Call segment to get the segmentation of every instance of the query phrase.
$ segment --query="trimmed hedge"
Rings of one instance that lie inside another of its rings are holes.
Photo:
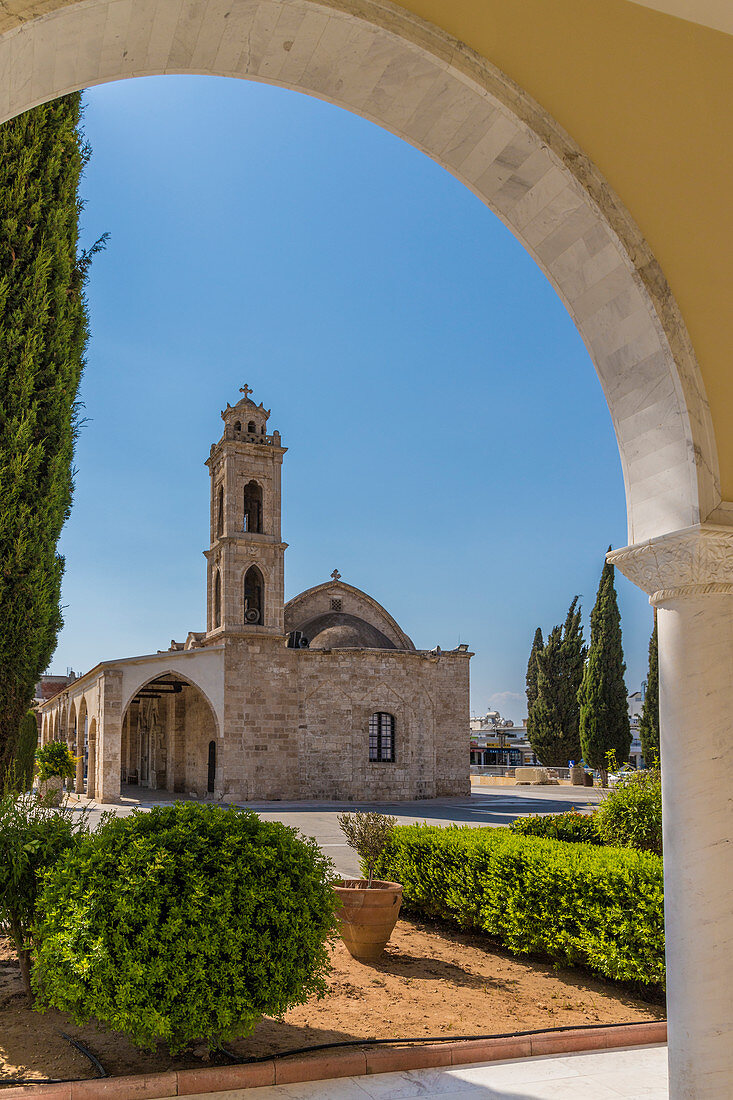
[[[484,931],[516,954],[541,954],[564,964],[582,964],[609,978],[660,987],[665,979],[662,860],[650,853],[519,836],[501,828],[414,826],[396,827],[375,869],[375,877],[402,883],[405,906],[424,915],[450,920],[465,928]]]
[[[541,816],[535,815],[519,817],[509,824],[510,832],[518,835],[540,837],[557,840],[602,845],[606,842],[599,835],[595,813],[590,815],[571,810],[566,812]]]

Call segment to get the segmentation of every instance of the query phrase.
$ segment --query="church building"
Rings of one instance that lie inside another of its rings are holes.
[[[254,402],[246,385],[240,402],[222,411],[223,433],[206,460],[210,475],[210,537],[207,551],[207,627],[155,654],[101,662],[40,706],[42,741],[65,739],[79,758],[75,788],[102,802],[117,802],[124,784],[237,802],[274,799],[405,800],[469,794],[469,653],[466,644],[452,650],[420,651],[380,603],[333,572],[329,580],[284,603],[284,544],[281,533],[281,470],[285,451],[278,431],[268,432],[269,411]]]

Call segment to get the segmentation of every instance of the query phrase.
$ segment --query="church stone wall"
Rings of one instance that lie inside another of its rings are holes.
[[[470,794],[466,762],[469,754],[468,656],[378,650],[292,650],[285,647],[281,638],[243,637],[226,642],[224,741],[221,772],[225,797],[244,800],[310,798],[348,800],[398,800]],[[395,716],[395,762],[369,762],[369,717],[380,710]]]

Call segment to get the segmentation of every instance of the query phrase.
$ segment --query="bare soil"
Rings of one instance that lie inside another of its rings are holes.
[[[576,970],[556,970],[551,964],[518,959],[502,951],[484,937],[456,931],[437,924],[400,919],[384,957],[374,964],[353,960],[339,940],[334,946],[328,995],[292,1009],[281,1020],[265,1017],[250,1037],[227,1044],[238,1056],[262,1055],[340,1040],[490,1034],[591,1023],[621,1023],[665,1018],[664,1004],[645,1001],[623,988]],[[66,1014],[51,1010],[42,1014],[29,1008],[22,990],[18,966],[8,942],[0,939],[0,1086],[13,1084],[18,1079],[76,1079],[96,1076],[90,1062],[61,1036],[62,1031],[84,1043],[99,1059],[109,1074],[118,1075],[200,1066],[209,1059],[203,1048],[172,1058],[163,1047],[151,1052],[137,1050],[125,1036],[94,1024],[78,1028]]]

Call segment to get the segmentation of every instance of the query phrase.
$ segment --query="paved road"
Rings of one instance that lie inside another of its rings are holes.
[[[360,874],[357,857],[345,843],[336,819],[338,814],[345,811],[374,810],[395,816],[401,825],[422,822],[440,825],[452,824],[482,826],[503,826],[522,815],[558,813],[571,808],[589,809],[598,803],[603,796],[601,790],[586,788],[554,787],[533,788],[481,787],[465,798],[437,799],[395,803],[305,801],[283,802],[254,802],[243,804],[266,820],[278,820],[316,839],[322,850],[333,860],[337,873],[345,877],[355,877]],[[165,792],[139,790],[134,787],[125,787],[121,804],[113,807],[103,807],[90,803],[90,823],[95,827],[104,809],[112,809],[119,814],[129,814],[135,809],[145,809],[178,798]],[[88,802],[84,798],[71,809],[78,813],[78,806]]]

